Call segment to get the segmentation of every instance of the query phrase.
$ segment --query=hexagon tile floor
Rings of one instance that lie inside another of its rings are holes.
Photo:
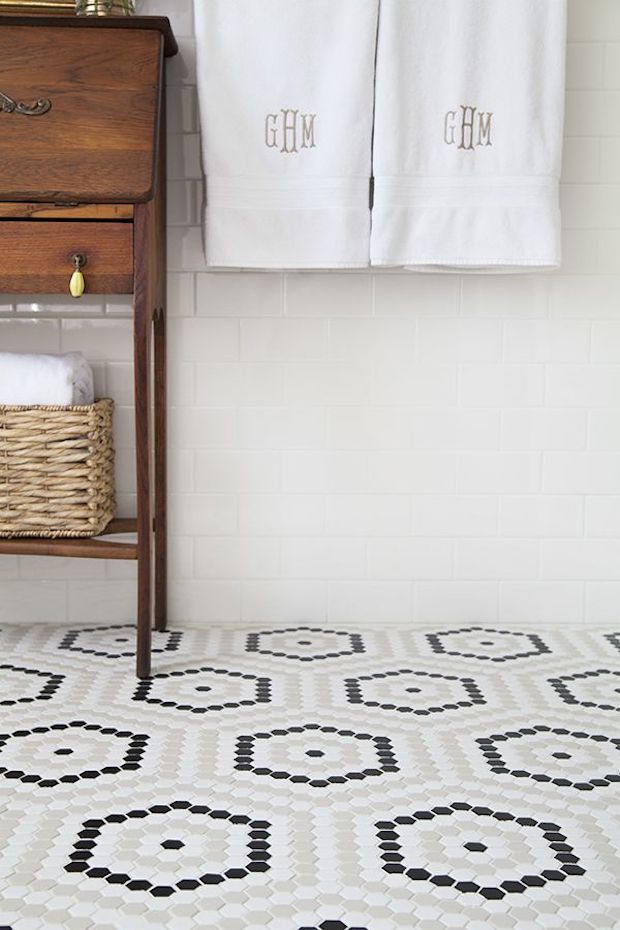
[[[618,876],[620,756],[620,634],[605,629],[444,627],[323,630],[312,627],[188,630],[155,635],[155,676],[141,683],[133,678],[133,630],[125,626],[78,629],[10,626],[0,630],[0,930],[146,930],[161,925],[176,930],[411,930],[511,930],[600,930],[620,927]]]

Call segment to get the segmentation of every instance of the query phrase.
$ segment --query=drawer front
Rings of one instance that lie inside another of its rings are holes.
[[[82,254],[87,262],[82,269],[86,285],[86,293],[124,294],[133,292],[133,224],[129,222],[82,222],[34,220],[16,221],[0,221],[0,293],[17,294],[69,294],[69,282],[74,269],[73,255]]]
[[[0,25],[0,29],[0,95],[0,144],[0,200],[34,200],[94,202],[146,201],[152,197],[159,113],[159,92],[163,61],[163,39],[157,31],[146,30],[54,28]]]

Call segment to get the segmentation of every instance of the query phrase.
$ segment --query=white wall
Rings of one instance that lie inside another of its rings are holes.
[[[372,621],[609,621],[616,618],[620,587],[620,3],[616,0],[571,0],[564,189],[565,265],[559,274],[510,277],[418,276],[398,273],[206,274],[197,215],[201,192],[194,78],[191,0],[149,0],[144,11],[171,16],[183,53],[169,65],[170,190],[171,620],[210,623],[298,621],[344,624]],[[133,507],[130,310],[128,301],[35,302],[4,297],[0,301],[0,343],[4,349],[51,351],[82,348],[97,366],[100,392],[115,396],[119,500],[123,515]],[[1,557],[0,619],[84,622],[130,619],[133,615],[133,565]]]

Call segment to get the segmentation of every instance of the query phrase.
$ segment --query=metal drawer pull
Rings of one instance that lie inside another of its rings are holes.
[[[31,116],[37,116],[45,114],[51,109],[52,105],[51,101],[46,98],[41,98],[34,103],[29,105],[16,101],[4,93],[0,92],[0,112],[12,113],[15,112],[22,115]]]
[[[72,257],[75,269],[70,279],[69,288],[71,296],[75,298],[79,298],[84,294],[85,288],[85,281],[81,270],[87,262],[86,256],[80,253],[76,253]]]

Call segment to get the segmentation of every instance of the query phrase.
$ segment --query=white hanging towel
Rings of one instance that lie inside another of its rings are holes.
[[[94,401],[93,371],[85,357],[79,352],[67,353],[63,355],[7,353],[0,351],[0,404],[11,405],[91,405]]]
[[[379,266],[404,266],[416,270],[446,270],[491,272],[528,271],[557,267],[561,261],[559,193],[563,129],[566,31],[566,0],[381,0],[377,64],[374,158],[375,190],[370,263]]]
[[[378,0],[195,0],[199,95],[206,188],[205,242],[207,265],[216,267],[285,268],[355,268],[369,265],[370,212],[369,199],[374,69]]]

